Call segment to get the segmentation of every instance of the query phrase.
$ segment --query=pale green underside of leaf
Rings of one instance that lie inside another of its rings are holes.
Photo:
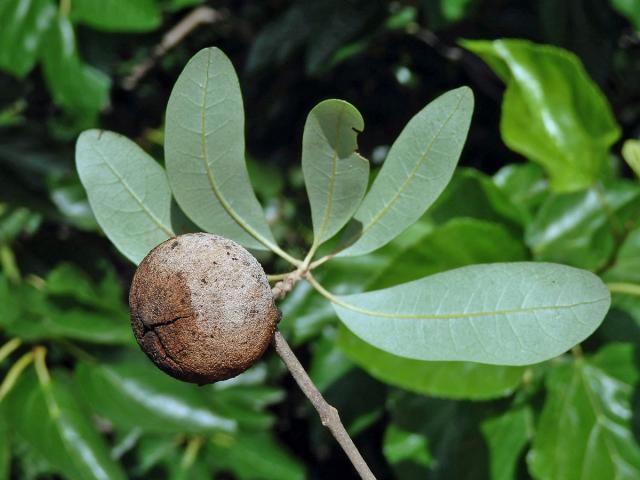
[[[187,216],[203,229],[236,241],[246,247],[265,250],[276,244],[250,183],[245,160],[243,103],[237,76],[229,59],[218,48],[207,48],[197,53],[186,66],[175,84],[167,106],[165,141],[166,167],[172,190],[178,203]]]
[[[340,100],[326,100],[314,107],[308,116],[305,126],[303,137],[302,166],[307,193],[310,201],[314,234],[314,243],[318,245],[332,237],[348,222],[361,202],[367,187],[369,174],[369,162],[357,153],[357,134],[363,130],[364,122],[358,110],[348,103]]]
[[[451,179],[467,136],[473,108],[473,95],[469,87],[461,87],[441,95],[412,118],[392,146],[380,172],[356,213],[351,230],[358,234],[353,244],[340,254],[347,256],[360,255],[373,251],[387,243],[416,221],[439,196]]]
[[[82,183],[87,192],[90,204],[98,222],[108,237],[119,250],[134,263],[138,264],[150,250],[163,241],[174,236],[171,226],[170,215],[171,194],[168,182],[163,168],[137,145],[125,137],[110,131],[91,130],[81,133],[76,146],[76,165]]]
[[[400,356],[422,360],[463,360],[489,364],[522,365],[540,362],[561,354],[590,335],[602,321],[610,305],[610,295],[601,280],[590,272],[556,264],[517,262],[468,266],[426,277],[422,279],[378,291],[340,297],[334,307],[341,320],[357,335],[378,348]]]

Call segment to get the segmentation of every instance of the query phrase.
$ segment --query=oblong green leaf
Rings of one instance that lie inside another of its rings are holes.
[[[162,20],[160,8],[154,0],[73,0],[71,12],[72,18],[75,22],[85,24],[99,30],[123,32],[139,32],[152,30],[160,26]]]
[[[0,416],[0,480],[10,480],[11,453],[11,439],[9,433],[8,426],[3,418]]]
[[[512,480],[517,477],[518,461],[525,446],[533,435],[533,414],[529,407],[511,409],[500,415],[484,420],[481,425],[481,430],[489,448],[490,463],[489,468],[491,480]]]
[[[549,175],[552,188],[558,191],[574,191],[590,186],[600,175],[608,159],[609,148],[619,137],[620,131],[606,98],[587,73],[578,57],[568,51],[547,45],[539,45],[528,41],[512,39],[502,39],[494,41],[464,41],[463,46],[481,57],[507,85],[503,101],[500,127],[502,138],[508,147],[543,166]]]
[[[171,191],[163,168],[136,144],[125,137],[114,132],[95,130],[89,130],[82,133],[78,139],[76,147],[76,165],[81,181],[87,192],[90,204],[98,222],[108,237],[121,252],[134,263],[139,263],[150,250],[163,241],[173,236],[170,213]]]
[[[106,106],[109,100],[110,77],[101,71],[83,62],[79,55],[74,29],[69,17],[60,11],[55,16],[45,36],[42,41],[40,58],[42,63],[42,69],[46,83],[55,103],[59,106],[83,119],[85,125],[90,125],[96,123],[94,118],[101,109]]]
[[[617,255],[614,262],[604,275],[605,281],[612,281],[631,282],[640,284],[640,227],[638,227],[628,233],[624,241],[618,248]]]
[[[341,255],[358,255],[370,252],[386,244],[418,219],[437,198],[451,179],[467,135],[473,108],[473,95],[469,87],[462,87],[443,94],[429,104],[411,119],[392,146],[381,170],[354,217],[352,245],[343,251]]]
[[[304,467],[298,459],[294,457],[274,438],[267,432],[262,431],[251,432],[242,431],[235,435],[229,435],[218,433],[211,436],[211,440],[207,445],[207,456],[211,459],[215,469],[227,472],[231,471],[240,479],[246,480],[258,478],[265,480],[302,480],[307,478]]]
[[[39,383],[34,372],[28,372],[19,381],[6,399],[6,411],[12,427],[22,439],[41,455],[65,478],[73,480],[118,480],[127,478],[121,466],[111,458],[106,444],[93,425],[90,417],[81,407],[70,388],[66,377],[54,374],[49,383]]]
[[[312,221],[314,233],[314,244],[318,245],[335,235],[351,218],[362,200],[368,184],[369,170],[369,162],[357,153],[357,135],[364,129],[364,121],[357,109],[345,101],[332,99],[323,101],[313,108],[307,117],[303,137],[302,166],[305,183],[311,207]]]
[[[441,398],[483,400],[502,397],[511,394],[522,381],[526,367],[488,365],[466,362],[442,362],[426,361],[404,358],[381,350],[360,339],[346,328],[341,326],[337,339],[337,345],[353,361],[373,377],[386,383],[414,392]]]
[[[179,205],[188,217],[205,230],[232,239],[248,248],[259,249],[271,248],[275,241],[250,183],[245,160],[244,127],[244,113],[241,93],[237,75],[230,61],[222,51],[216,48],[208,48],[200,51],[190,60],[176,82],[167,105],[165,139],[166,167],[172,190]]]
[[[76,370],[76,379],[88,403],[101,415],[123,428],[140,428],[152,432],[172,432],[170,433],[220,431],[233,432],[236,428],[236,422],[215,413],[210,407],[203,392],[197,387],[173,379],[161,372],[141,357],[138,361],[128,360],[98,364],[81,363]]]
[[[632,225],[640,213],[640,187],[636,182],[620,179],[616,179],[583,191],[550,195],[542,204],[526,232],[526,242],[533,252],[536,260],[562,263],[595,271],[607,265],[627,224]]]
[[[622,155],[624,159],[634,172],[637,177],[640,178],[640,140],[626,140],[623,145],[622,150]]]
[[[0,68],[23,78],[33,67],[37,60],[42,39],[51,22],[55,15],[55,5],[47,0],[36,0],[26,3],[22,0],[5,0],[0,5],[0,23],[2,27],[0,31]]]
[[[378,348],[400,356],[423,360],[464,360],[490,364],[521,365],[535,363],[557,356],[589,336],[602,321],[610,305],[610,295],[601,280],[590,272],[555,264],[518,262],[467,266],[386,289],[365,293],[338,297],[334,307],[341,320],[357,335]]]
[[[634,416],[633,399],[638,373],[633,345],[612,344],[605,347],[592,358],[580,359],[556,367],[547,378],[547,395],[531,450],[527,459],[530,472],[535,479],[589,480],[612,479],[640,479],[640,448],[633,432]]]
[[[610,3],[613,8],[621,15],[627,18],[628,21],[632,24],[636,31],[640,31],[640,0],[611,0]]]

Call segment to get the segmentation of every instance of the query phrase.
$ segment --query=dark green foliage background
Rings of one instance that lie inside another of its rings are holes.
[[[388,147],[412,115],[442,92],[466,84],[475,91],[476,107],[460,168],[444,195],[419,223],[374,255],[331,264],[317,274],[336,293],[388,286],[471,263],[532,259],[553,261],[591,269],[610,282],[640,283],[640,185],[620,157],[621,141],[612,147],[608,165],[592,188],[570,193],[551,192],[542,169],[506,147],[499,129],[504,82],[478,57],[458,46],[461,39],[521,38],[562,47],[576,54],[607,98],[624,139],[640,138],[640,2],[632,0],[505,1],[493,0],[436,0],[387,2],[354,0],[232,1],[206,2],[223,16],[216,24],[202,26],[162,57],[131,91],[122,84],[176,23],[201,2],[197,0],[151,0],[96,2],[85,0],[1,0],[0,11],[0,345],[16,337],[23,343],[0,364],[0,377],[6,379],[11,365],[35,346],[46,346],[50,384],[29,365],[0,405],[0,478],[202,478],[239,479],[356,478],[352,468],[273,353],[236,381],[201,388],[178,383],[158,372],[139,352],[129,329],[126,296],[134,267],[115,250],[96,225],[74,168],[74,142],[81,130],[95,126],[126,134],[162,162],[164,109],[173,83],[189,58],[203,47],[219,46],[238,69],[245,103],[248,161],[253,183],[279,242],[300,256],[313,237],[300,166],[302,130],[308,110],[325,98],[341,98],[358,107],[366,122],[359,140],[360,152],[378,168]],[[282,328],[325,396],[335,405],[378,478],[418,479],[607,478],[614,471],[640,476],[637,394],[640,299],[614,293],[614,307],[597,333],[568,355],[531,367],[491,367],[403,360],[370,347],[340,327],[329,305],[303,283],[284,301]],[[285,268],[275,257],[260,258],[269,274]],[[18,5],[28,5],[31,17],[17,21]],[[36,51],[25,50],[30,38],[41,40]],[[94,453],[93,461],[81,461],[81,451]],[[45,31],[38,37],[35,18],[42,20]]]

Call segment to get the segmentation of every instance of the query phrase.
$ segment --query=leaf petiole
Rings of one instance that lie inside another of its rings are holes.
[[[34,359],[34,352],[27,352],[14,363],[7,373],[0,387],[0,403],[11,390],[23,372],[30,364]]]
[[[631,283],[617,282],[618,283],[607,283],[607,286],[610,292],[614,294],[623,294],[635,296],[640,296],[640,285],[635,284]]]
[[[46,365],[46,355],[47,351],[45,347],[41,346],[36,346],[33,351],[33,355],[35,363],[35,367],[39,382],[43,386],[48,386],[51,381],[50,375],[48,369]]]
[[[0,349],[0,364],[17,349],[23,342],[18,338],[13,338],[4,344]]]

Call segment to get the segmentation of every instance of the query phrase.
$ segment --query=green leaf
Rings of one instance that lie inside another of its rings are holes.
[[[393,392],[389,397],[387,405],[391,418],[389,425],[396,431],[413,434],[412,442],[415,446],[415,450],[391,465],[397,474],[396,478],[404,480],[447,480],[451,479],[486,480],[487,476],[486,464],[486,443],[479,433],[476,419],[480,404],[476,403],[434,399],[419,395],[409,394],[405,392]]]
[[[59,12],[52,23],[43,41],[43,46],[41,50],[41,58],[44,75],[48,88],[56,104],[66,110],[82,118],[86,118],[86,122],[92,122],[97,113],[107,104],[110,85],[110,78],[100,71],[82,62],[78,55],[74,29],[68,17]]]
[[[20,316],[23,305],[20,298],[15,293],[15,288],[11,283],[5,272],[0,275],[0,303],[3,307],[2,315],[0,315],[0,327],[5,328],[17,320]]]
[[[533,476],[540,479],[585,480],[599,480],[607,478],[634,479],[640,477],[640,449],[631,430],[633,410],[630,403],[638,376],[632,345],[612,344],[602,349],[595,357],[588,359],[579,358],[572,362],[557,366],[547,378],[547,397],[528,460],[529,468]]]
[[[527,229],[526,240],[538,260],[558,262],[592,270],[600,269],[606,264],[614,251],[618,236],[622,236],[626,223],[635,221],[640,213],[640,186],[636,183],[623,180],[617,180],[584,191],[562,194],[552,194],[542,205],[533,221]]]
[[[32,235],[39,227],[43,216],[23,207],[17,208],[8,210],[0,213],[0,242],[7,244],[11,243],[18,237],[22,235]]]
[[[49,383],[39,383],[34,373],[30,372],[23,375],[6,400],[6,411],[17,434],[42,456],[64,477],[74,480],[87,479],[114,480],[127,478],[121,466],[110,458],[107,446],[93,426],[90,418],[80,406],[69,387],[66,377],[54,373]]]
[[[432,30],[440,30],[463,19],[467,15],[474,0],[423,0],[422,5],[425,11],[428,26]]]
[[[517,203],[510,201],[509,196],[496,185],[491,177],[477,170],[458,166],[451,181],[444,191],[427,213],[427,217],[440,224],[459,217],[466,217],[499,223],[503,224],[515,233],[520,233],[525,220],[522,210]]]
[[[423,467],[431,467],[433,460],[429,451],[427,438],[422,434],[404,430],[394,423],[390,423],[385,432],[383,442],[383,450],[385,457],[390,464],[395,465],[401,464],[404,462],[410,462]]]
[[[0,5],[0,49],[0,68],[9,72],[19,77],[23,77],[31,71],[39,56],[42,39],[55,15],[55,5],[49,0],[4,0]]]
[[[561,354],[586,338],[599,326],[610,305],[610,293],[598,277],[588,272],[556,264],[522,262],[467,266],[390,288],[366,293],[338,297],[333,307],[344,324],[366,342],[395,355],[421,360],[463,360],[489,364],[520,365],[540,362]]]
[[[198,5],[204,2],[204,0],[162,0],[158,3],[160,3],[164,11],[174,12],[191,6]]]
[[[3,301],[3,306],[8,306],[2,319],[5,323],[7,334],[31,341],[46,339],[59,339],[64,338],[102,344],[113,344],[132,345],[133,337],[127,313],[125,309],[106,311],[94,311],[78,308],[77,304],[69,304],[47,296],[44,291],[38,289],[26,283],[19,284],[8,290],[2,287],[4,282],[0,281],[0,298],[9,295],[10,301]]]
[[[416,238],[415,242],[399,250],[392,261],[385,267],[372,274],[374,279],[367,283],[370,288],[383,288],[418,279],[428,275],[472,264],[527,260],[528,255],[522,242],[514,237],[506,228],[501,225],[469,218],[455,218],[425,235]]]
[[[640,0],[610,0],[612,7],[621,15],[627,18],[637,31],[640,31]]]
[[[49,303],[43,303],[34,308],[30,308],[24,322],[15,322],[7,328],[8,332],[30,341],[46,339],[60,339],[65,338],[99,344],[114,345],[132,345],[134,341],[129,321],[126,315],[117,316],[94,313],[79,309],[60,309]]]
[[[37,480],[55,475],[56,471],[54,467],[41,455],[36,452],[27,442],[17,435],[12,435],[13,465],[15,464],[14,475],[21,480]]]
[[[345,374],[330,384],[323,392],[325,399],[339,411],[341,420],[350,435],[355,437],[370,427],[384,416],[384,406],[388,390],[386,386],[377,381],[360,369],[349,369]],[[335,441],[315,413],[311,411],[308,415],[312,415],[310,438],[314,444],[325,444],[327,448],[331,448]],[[361,394],[366,391],[366,395]]]
[[[55,206],[68,222],[80,229],[92,232],[98,230],[98,225],[92,212],[85,192],[81,184],[75,177],[72,181],[63,180],[57,181],[49,189],[50,197]]]
[[[121,312],[126,310],[123,304],[123,293],[119,281],[113,268],[106,268],[98,285],[84,272],[74,265],[69,263],[61,263],[48,273],[46,280],[46,291],[49,296],[70,298],[81,304],[103,310]]]
[[[314,245],[319,245],[335,235],[351,218],[360,204],[367,188],[369,176],[369,162],[357,153],[357,134],[364,129],[364,122],[358,110],[349,103],[339,100],[325,100],[312,109],[307,118],[303,136],[302,166],[306,188],[310,203],[314,233]]]
[[[257,366],[243,374],[230,380],[215,383],[206,388],[213,409],[220,415],[237,421],[240,428],[253,429],[257,430],[270,428],[274,423],[275,419],[272,413],[266,410],[268,406],[280,402],[284,397],[284,390],[264,385],[266,378],[266,369],[261,371]]]
[[[510,410],[498,416],[484,420],[480,428],[489,446],[490,460],[490,480],[511,480],[517,477],[517,464],[524,447],[533,435],[533,416],[531,410],[527,407]]]
[[[627,236],[620,248],[614,263],[606,272],[605,276],[607,281],[626,281],[640,284],[640,228],[636,228]]]
[[[274,249],[275,243],[261,207],[251,186],[245,162],[244,127],[244,113],[239,83],[233,65],[223,52],[216,48],[208,48],[200,51],[190,60],[176,82],[168,102],[166,118],[165,147],[167,171],[173,192],[180,207],[195,223],[205,230],[234,240],[248,248],[259,249]]]
[[[622,151],[622,155],[627,164],[630,166],[638,178],[640,178],[640,140],[628,140],[623,144]]]
[[[333,61],[332,57],[341,48],[353,40],[372,22],[376,22],[376,17],[384,14],[384,5],[377,2],[369,2],[362,0],[347,2],[339,0],[326,0],[322,2],[294,2],[282,13],[260,30],[252,45],[247,61],[247,70],[253,72],[269,66],[280,66],[302,47],[306,47],[305,62],[306,72],[313,75],[331,68]],[[306,28],[299,28],[302,23]]]
[[[134,360],[126,360],[97,364],[82,363],[77,367],[76,380],[89,404],[101,415],[107,418],[120,427],[127,428],[139,427],[148,432],[194,433],[216,431],[234,432],[236,425],[235,421],[221,416],[212,411],[202,391],[196,386],[187,384],[174,379],[161,372],[140,355]]]
[[[507,86],[504,96],[500,128],[503,140],[509,148],[542,165],[549,175],[552,188],[557,191],[572,191],[588,187],[599,177],[608,159],[609,148],[620,137],[620,131],[606,98],[588,75],[579,59],[569,51],[546,45],[539,45],[523,40],[508,39],[492,41],[463,41],[462,45],[485,60]]]
[[[381,350],[365,342],[345,328],[341,326],[337,340],[338,347],[346,353],[348,357],[375,378],[386,383],[414,392],[440,398],[484,400],[506,396],[512,393],[522,381],[525,367],[497,366],[466,362],[437,362],[408,359]]]
[[[73,0],[71,7],[71,15],[74,22],[85,24],[95,29],[116,32],[140,32],[152,30],[160,26],[162,20],[160,11],[155,0]]]
[[[4,419],[0,416],[0,480],[10,480],[11,453],[10,436],[7,424]]]
[[[171,193],[165,172],[158,164],[137,145],[125,137],[110,131],[90,130],[80,135],[76,147],[76,165],[81,180],[87,192],[91,206],[98,222],[114,245],[132,262],[139,263],[150,250],[163,241],[173,236],[170,214]]]
[[[282,65],[288,57],[305,43],[309,35],[309,29],[298,27],[307,20],[317,18],[309,15],[308,9],[314,4],[295,2],[281,15],[261,29],[251,46],[246,63],[246,69],[250,72],[255,72],[273,64]]]
[[[324,392],[336,382],[345,376],[355,366],[338,347],[336,339],[336,329],[332,328],[326,328],[322,333],[324,334],[314,342],[311,361],[308,371],[309,375],[313,382],[320,391]]]
[[[519,206],[523,222],[526,226],[531,222],[538,208],[549,195],[548,182],[544,176],[544,172],[540,166],[534,163],[526,163],[522,164],[509,164],[501,168],[494,176],[495,185],[506,195],[513,204]]]
[[[275,441],[268,433],[260,432],[253,433],[243,432],[236,435],[220,433],[213,434],[208,446],[215,468],[225,471],[232,471],[239,480],[253,480],[257,478],[264,480],[302,480],[306,478],[304,467]]]
[[[376,21],[376,15],[381,15],[380,3],[363,0],[351,2],[346,2],[339,0],[326,0],[322,2],[303,2],[304,20],[309,27],[305,29],[308,37],[308,41],[305,62],[306,72],[312,75],[325,71],[332,66],[331,61],[332,54],[355,37],[365,29],[366,25]]]
[[[152,435],[144,435],[138,442],[135,449],[136,463],[134,470],[135,476],[142,477],[168,457],[172,457],[176,452],[178,448],[178,443],[174,435],[164,435],[160,436]]]
[[[417,21],[418,17],[418,9],[414,6],[405,6],[396,10],[392,10],[384,25],[386,29],[393,31],[404,31]]]
[[[368,253],[386,244],[418,219],[443,191],[451,178],[464,144],[469,126],[473,107],[473,96],[470,88],[462,87],[441,95],[412,118],[392,146],[380,172],[355,215],[355,223],[352,228],[358,236],[348,241],[356,241],[340,254],[350,256]]]

